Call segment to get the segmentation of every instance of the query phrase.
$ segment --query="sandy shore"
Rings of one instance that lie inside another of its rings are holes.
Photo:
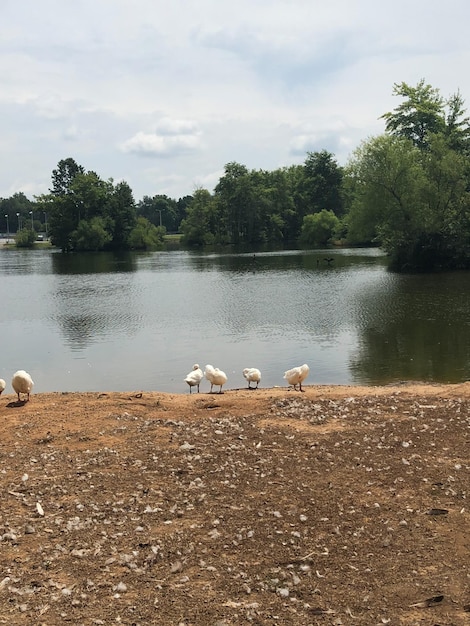
[[[222,394],[171,394],[152,392],[34,394],[29,403],[18,403],[12,394],[0,395],[0,527],[2,570],[0,577],[0,624],[65,624],[261,625],[418,624],[470,624],[470,542],[469,497],[470,389],[469,383],[458,385],[407,384],[383,387],[307,386],[304,394],[283,388],[228,391]]]

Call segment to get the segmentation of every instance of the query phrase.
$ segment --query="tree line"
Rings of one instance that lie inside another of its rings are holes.
[[[159,248],[166,232],[180,232],[183,245],[192,246],[247,244],[251,246],[297,242],[310,246],[322,246],[333,242],[351,245],[378,245],[388,253],[391,267],[399,271],[427,271],[470,267],[470,123],[459,91],[447,99],[423,79],[415,87],[404,83],[394,85],[393,94],[402,100],[394,110],[383,115],[385,129],[382,134],[364,140],[342,168],[328,150],[307,153],[304,163],[274,170],[251,170],[236,162],[228,163],[214,190],[196,189],[192,195],[176,200],[158,194],[135,203],[129,184],[101,179],[95,172],[87,171],[71,158],[60,161],[53,173],[50,192],[30,201],[22,193],[0,201],[0,224],[3,215],[17,218],[17,244],[30,231],[40,228],[47,230],[53,244],[65,251]]]

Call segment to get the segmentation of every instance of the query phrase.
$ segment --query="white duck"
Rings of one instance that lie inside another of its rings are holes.
[[[301,366],[295,367],[285,372],[284,377],[290,385],[293,385],[295,391],[296,389],[296,385],[298,384],[301,392],[302,390],[302,381],[305,380],[309,373],[309,367],[306,363]]]
[[[4,379],[0,379],[0,395],[5,390],[6,386],[5,380]]]
[[[20,401],[20,393],[27,394],[27,401],[29,401],[32,388],[34,383],[30,375],[26,371],[22,370],[18,370],[13,376],[12,381],[12,386],[18,397],[18,401]]]
[[[251,389],[251,382],[256,382],[256,388],[258,388],[259,383],[261,379],[261,373],[259,369],[255,368],[245,368],[242,373],[243,373],[244,378],[248,381],[248,388]]]
[[[211,365],[206,365],[205,368],[204,375],[211,384],[211,388],[210,392],[212,393],[213,385],[220,386],[219,393],[222,393],[222,387],[227,381],[227,375],[222,371],[218,368],[215,368]]]
[[[192,393],[192,388],[193,386],[197,387],[197,391],[199,394],[199,386],[202,379],[204,375],[201,369],[198,364],[194,364],[192,371],[188,374],[184,380],[189,385],[190,393]]]

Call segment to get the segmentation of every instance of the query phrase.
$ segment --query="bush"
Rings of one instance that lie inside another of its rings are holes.
[[[17,247],[22,248],[32,248],[36,239],[36,235],[35,231],[28,229],[22,229],[16,233],[15,238],[15,242]]]
[[[303,220],[301,232],[301,243],[320,246],[328,243],[339,229],[340,222],[337,216],[330,210],[323,210],[318,213],[306,215]]]
[[[130,233],[129,240],[129,244],[130,248],[135,250],[158,249],[163,247],[163,240],[166,230],[164,227],[157,227],[144,217],[139,217],[137,220],[137,224]]]

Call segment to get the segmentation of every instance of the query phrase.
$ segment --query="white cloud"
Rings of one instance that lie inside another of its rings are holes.
[[[73,4],[56,0],[3,1],[0,25],[0,73],[3,81],[0,96],[0,198],[18,191],[40,193],[50,186],[51,172],[60,159],[70,157],[104,177],[128,181],[136,198],[163,193],[178,198],[201,184],[211,189],[228,161],[238,161],[253,169],[270,169],[303,161],[307,151],[329,149],[343,162],[363,138],[384,131],[380,115],[399,105],[392,95],[393,83],[403,81],[413,85],[422,78],[442,91],[444,98],[457,91],[470,103],[470,46],[467,35],[470,6],[463,0],[449,0],[444,4],[426,0],[397,0],[387,12],[374,0],[331,0],[327,4],[314,0],[172,0],[76,0]]]
[[[138,154],[148,156],[174,156],[191,151],[197,150],[200,146],[200,142],[199,137],[192,135],[176,135],[172,136],[138,132],[138,133],[120,145],[123,152]]]
[[[121,150],[125,153],[133,153],[138,155],[164,157],[171,156],[175,157],[179,155],[200,150],[202,146],[201,141],[201,133],[197,125],[194,121],[164,117],[157,121],[155,133],[148,133],[140,131],[130,138],[121,144]]]

